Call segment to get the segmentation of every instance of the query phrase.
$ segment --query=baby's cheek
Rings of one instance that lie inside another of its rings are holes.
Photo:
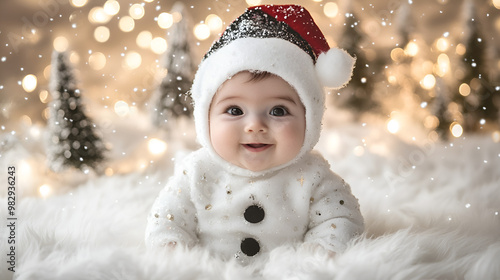
[[[295,153],[295,154],[299,152],[303,144],[304,140],[304,132],[302,127],[295,125],[289,125],[285,127],[284,127],[281,133],[283,137],[281,138],[289,153]]]
[[[218,155],[227,160],[229,160],[228,158],[232,153],[232,149],[234,149],[235,144],[234,144],[237,138],[236,133],[230,124],[226,124],[214,123],[211,128],[210,135],[211,143],[214,149]]]

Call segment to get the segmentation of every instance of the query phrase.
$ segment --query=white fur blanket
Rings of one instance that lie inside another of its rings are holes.
[[[2,225],[0,248],[1,255],[0,279],[30,279],[500,279],[500,146],[489,137],[469,137],[449,143],[408,144],[398,138],[365,128],[363,130],[346,128],[341,132],[325,131],[318,147],[329,158],[333,169],[351,184],[354,194],[359,198],[367,229],[364,235],[350,244],[346,252],[333,258],[292,247],[284,247],[274,250],[267,262],[244,267],[232,262],[224,262],[200,249],[162,253],[146,252],[143,240],[147,214],[152,203],[171,172],[171,164],[165,164],[163,171],[136,172],[125,175],[94,177],[70,190],[54,194],[44,199],[31,196],[23,197],[17,201],[18,215],[16,231],[16,265],[14,274],[7,270],[8,231]],[[0,217],[5,224],[7,199],[2,191]],[[0,183],[5,187],[7,179],[2,174]],[[1,172],[6,173],[5,160]],[[9,157],[4,153],[2,161]]]

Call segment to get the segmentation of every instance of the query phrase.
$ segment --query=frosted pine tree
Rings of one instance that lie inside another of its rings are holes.
[[[433,101],[432,105],[430,109],[432,114],[438,119],[438,123],[436,129],[439,136],[443,139],[447,139],[449,135],[449,129],[451,124],[454,120],[452,114],[448,109],[450,102],[450,91],[447,85],[441,77],[436,77],[436,84],[434,88],[435,93],[435,97]]]
[[[50,112],[50,116],[48,120],[48,127],[50,134],[47,156],[50,169],[57,172],[61,171],[69,167],[73,167],[86,172],[89,168],[96,169],[104,159],[105,145],[98,134],[91,119],[86,116],[81,98],[81,92],[77,87],[76,80],[73,68],[69,61],[66,53],[54,51],[52,57],[50,84],[50,91],[53,101],[49,104]]]
[[[373,88],[374,82],[372,72],[369,67],[369,64],[362,46],[362,42],[365,36],[354,13],[346,13],[346,19],[344,31],[339,42],[339,47],[345,50],[351,55],[356,57],[356,64],[354,69],[352,78],[347,87],[341,90],[341,94],[337,101],[338,105],[346,108],[349,110],[353,110],[357,113],[356,116],[360,113],[372,110],[378,107],[376,103],[372,98]]]
[[[414,19],[412,15],[412,9],[411,4],[407,2],[403,2],[397,11],[395,22],[398,34],[400,38],[399,43],[399,47],[403,48],[409,43],[412,38],[412,34],[414,31],[415,24]]]
[[[172,14],[176,13],[182,16],[181,20],[173,24],[167,34],[168,49],[162,59],[164,68],[168,71],[163,79],[158,89],[154,92],[152,102],[154,107],[153,118],[153,123],[159,127],[168,127],[172,121],[182,116],[191,118],[193,113],[192,102],[188,92],[192,84],[195,70],[195,66],[192,61],[191,44],[192,40],[190,30],[190,20],[185,10],[184,6],[181,2],[177,2],[172,9]]]
[[[483,39],[474,1],[470,0],[466,0],[463,5],[464,23],[464,28],[462,44],[465,49],[464,54],[460,58],[463,77],[459,80],[457,93],[454,96],[454,101],[462,106],[462,112],[464,121],[463,125],[465,130],[472,131],[479,129],[483,122],[498,122],[499,104],[500,93],[494,89],[488,80],[488,74],[489,68],[487,64],[486,40]]]

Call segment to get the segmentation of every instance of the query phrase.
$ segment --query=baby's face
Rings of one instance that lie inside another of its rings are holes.
[[[303,146],[306,126],[305,115],[305,110],[295,90],[285,81],[279,77],[272,76],[256,81],[249,81],[252,75],[248,72],[241,72],[225,82],[215,95],[212,101],[209,114],[209,121],[210,137],[212,145],[217,154],[230,163],[252,171],[261,171],[281,165],[295,158]]]

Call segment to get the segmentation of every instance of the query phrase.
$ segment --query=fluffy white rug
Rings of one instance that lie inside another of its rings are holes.
[[[171,164],[166,163],[153,171],[91,178],[77,187],[45,198],[23,197],[18,202],[16,273],[12,274],[6,267],[7,235],[6,227],[2,225],[0,248],[1,255],[0,279],[30,279],[500,279],[500,146],[488,137],[468,137],[449,143],[408,143],[375,129],[347,127],[339,130],[325,131],[318,147],[332,163],[332,168],[351,184],[354,194],[359,198],[367,229],[364,235],[352,242],[345,253],[334,258],[293,247],[284,247],[274,250],[267,262],[244,267],[232,262],[224,262],[209,255],[202,249],[156,253],[146,251],[143,240],[147,214],[152,203],[171,172]],[[0,218],[3,224],[6,220],[6,196],[2,191]],[[3,161],[1,173],[6,170]],[[7,180],[1,177],[4,187]],[[9,158],[5,152],[2,160]]]

